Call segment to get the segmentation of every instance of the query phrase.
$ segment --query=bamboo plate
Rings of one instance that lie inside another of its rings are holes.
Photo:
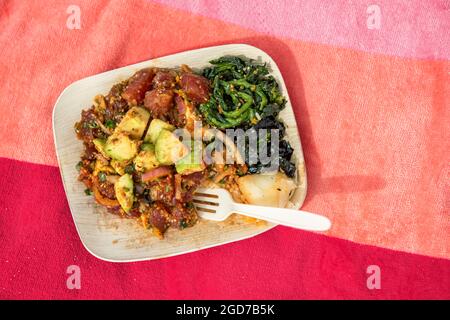
[[[126,79],[138,70],[149,66],[173,68],[186,64],[194,69],[200,69],[208,65],[208,61],[224,55],[239,55],[268,63],[272,74],[278,81],[283,94],[287,97],[287,106],[279,115],[286,125],[287,137],[294,149],[294,156],[298,169],[297,188],[289,204],[292,208],[300,208],[305,198],[307,185],[305,165],[300,139],[294,114],[282,76],[277,66],[270,56],[258,48],[243,44],[231,44],[188,51],[159,58],[102,73],[74,82],[63,91],[55,104],[53,112],[53,131],[57,156],[62,179],[68,202],[80,239],[87,250],[96,257],[110,262],[126,262],[157,259],[191,252],[249,238],[273,228],[274,224],[262,222],[258,223],[236,215],[223,222],[201,221],[193,227],[182,230],[168,230],[163,241],[158,239],[149,231],[143,228],[134,220],[120,218],[110,214],[94,201],[93,197],[85,195],[83,184],[77,180],[78,173],[76,167],[83,149],[81,141],[77,140],[74,130],[74,125],[80,118],[81,110],[91,106],[93,97],[100,93],[106,95],[114,84]]]

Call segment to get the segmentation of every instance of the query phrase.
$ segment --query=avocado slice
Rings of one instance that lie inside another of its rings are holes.
[[[99,151],[104,157],[109,159],[109,155],[107,154],[105,149],[106,143],[106,139],[95,138],[97,139],[93,139],[93,143],[97,151]]]
[[[150,114],[148,110],[142,107],[133,107],[128,110],[124,117],[115,129],[114,133],[120,133],[120,132],[128,134],[130,138],[139,140],[143,136],[149,120]]]
[[[131,209],[133,205],[134,199],[134,184],[132,178],[130,174],[123,175],[115,182],[114,187],[116,197],[123,210],[128,213]]]
[[[107,155],[113,159],[120,161],[124,161],[132,159],[136,155],[138,151],[138,146],[137,141],[131,140],[127,134],[121,133],[115,133],[108,138],[105,145],[105,151]]]
[[[202,171],[204,170],[206,166],[202,159],[202,155],[200,154],[195,154],[194,149],[192,149],[192,150],[188,155],[176,162],[175,166],[177,173],[184,175],[190,174],[196,172]]]
[[[141,146],[141,150],[139,153],[134,159],[133,162],[134,160],[135,169],[140,172],[144,172],[155,168],[159,166],[159,163],[156,157],[154,149],[154,146],[150,144],[144,144]]]
[[[189,152],[189,148],[183,144],[175,134],[170,131],[163,129],[158,136],[155,146],[155,150],[156,158],[159,163],[163,165],[171,165],[182,158],[186,156]]]
[[[159,119],[153,119],[150,123],[148,130],[145,137],[144,138],[144,142],[150,142],[154,144],[156,141],[159,135],[162,130],[174,131],[175,127],[172,125],[166,122]]]

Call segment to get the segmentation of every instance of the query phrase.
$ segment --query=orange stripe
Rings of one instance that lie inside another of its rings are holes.
[[[30,9],[27,3],[17,2],[11,14],[22,15],[18,21],[31,21],[35,24],[8,24],[0,19],[2,53],[0,73],[9,77],[0,84],[2,113],[0,156],[40,163],[55,164],[51,128],[51,111],[58,94],[71,82],[81,77],[147,59],[193,48],[232,42],[253,44],[268,52],[279,65],[284,75],[297,117],[307,163],[309,191],[304,209],[326,213],[334,222],[330,235],[364,243],[440,257],[450,257],[448,206],[449,149],[449,63],[445,61],[421,61],[377,55],[290,40],[280,40],[222,22],[143,2],[132,10],[117,2],[101,2],[105,5],[89,9],[89,1],[82,4],[82,30],[72,31],[65,28],[65,1],[49,10],[38,10],[39,2],[33,2]],[[10,38],[18,38],[14,47],[10,45]]]

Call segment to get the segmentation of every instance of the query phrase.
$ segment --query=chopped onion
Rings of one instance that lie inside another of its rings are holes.
[[[147,182],[152,181],[158,178],[166,176],[172,173],[172,168],[169,166],[162,166],[157,168],[149,170],[142,175],[142,180],[143,182]]]

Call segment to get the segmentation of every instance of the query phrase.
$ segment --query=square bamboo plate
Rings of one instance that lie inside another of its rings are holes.
[[[258,48],[243,44],[230,44],[193,50],[158,58],[102,73],[74,82],[63,91],[55,104],[53,112],[53,131],[57,157],[65,191],[77,231],[84,246],[93,255],[103,260],[114,262],[127,262],[157,259],[191,252],[249,238],[273,228],[274,224],[252,221],[246,218],[235,215],[223,222],[201,221],[193,227],[182,230],[168,230],[163,241],[158,239],[149,231],[143,228],[134,220],[120,218],[110,214],[103,208],[96,204],[92,196],[86,196],[84,192],[85,186],[77,180],[78,173],[76,167],[83,149],[81,141],[77,140],[74,130],[74,125],[80,118],[81,110],[90,107],[94,96],[100,93],[106,95],[114,84],[128,78],[138,70],[148,66],[175,68],[185,63],[195,70],[207,66],[209,61],[224,55],[236,55],[254,59],[260,62],[267,62],[273,75],[278,81],[283,94],[287,97],[287,106],[279,115],[286,125],[287,137],[294,149],[293,157],[297,164],[298,171],[297,188],[288,206],[300,209],[306,195],[307,181],[303,154],[295,118],[283,78],[277,66],[270,56]]]

